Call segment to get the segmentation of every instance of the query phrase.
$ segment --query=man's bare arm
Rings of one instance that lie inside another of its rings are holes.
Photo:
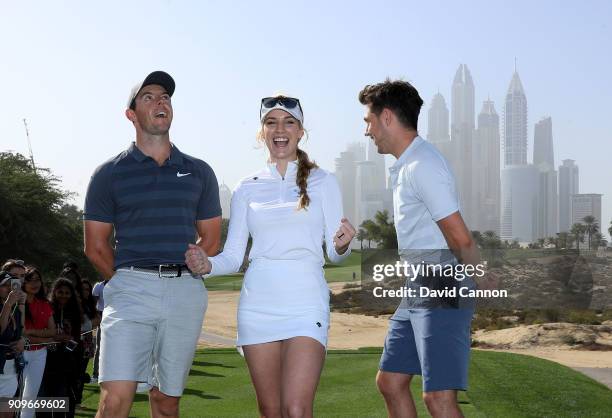
[[[447,217],[440,220],[437,223],[447,242],[448,246],[460,263],[476,267],[481,261],[479,250],[470,232],[464,222],[459,212],[455,212]],[[499,282],[496,276],[491,273],[487,273],[483,278],[476,275],[472,277],[480,289],[495,289],[499,287]]]
[[[480,258],[479,251],[470,232],[465,224],[461,215],[458,211],[436,222],[445,238],[449,248],[458,260],[463,264],[470,264],[475,265],[480,262]]]
[[[197,244],[199,246],[205,251],[207,255],[212,256],[217,254],[220,248],[221,230],[221,216],[204,220],[198,220],[196,223],[197,232],[199,237]]]
[[[113,224],[95,221],[84,221],[84,252],[89,260],[105,279],[110,279],[114,274],[114,252],[110,242],[110,238],[113,231]]]

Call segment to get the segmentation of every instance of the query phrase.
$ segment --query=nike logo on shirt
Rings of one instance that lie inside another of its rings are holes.
[[[182,177],[192,174],[190,173],[182,173],[178,172],[176,173],[177,177]]]

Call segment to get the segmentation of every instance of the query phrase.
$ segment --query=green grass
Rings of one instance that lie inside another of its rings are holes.
[[[243,278],[242,272],[237,274],[227,275],[214,277],[205,280],[206,288],[210,291],[224,290],[227,291],[238,291],[241,289]]]
[[[353,271],[356,276],[356,280],[360,280],[361,272],[361,255],[360,251],[356,250],[351,253],[348,258],[338,265],[327,263],[324,267],[326,279],[328,283],[337,282],[353,281]],[[236,274],[214,277],[206,280],[206,286],[209,291],[225,290],[226,291],[240,291],[242,284],[243,274]]]
[[[612,408],[612,392],[604,386],[577,372],[552,362],[531,357],[507,353],[473,351],[470,373],[470,390],[466,393],[460,393],[460,405],[466,417],[608,417]],[[211,417],[257,417],[256,402],[244,360],[232,349],[218,350],[198,350],[181,404],[181,415],[188,418]],[[315,402],[315,416],[327,418],[340,417],[386,417],[383,400],[377,391],[374,381],[381,350],[377,347],[352,351],[329,351]],[[86,385],[83,402],[84,410],[78,411],[77,416],[88,417],[94,414],[98,398],[98,385]],[[138,394],[130,417],[148,417],[147,396]],[[411,387],[420,417],[428,415],[421,399],[421,380],[416,376]]]

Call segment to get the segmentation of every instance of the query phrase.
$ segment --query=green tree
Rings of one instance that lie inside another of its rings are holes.
[[[591,243],[593,234],[599,232],[599,226],[594,217],[590,215],[583,217],[584,227],[585,225],[585,231],[588,237],[588,248],[590,251],[591,247]]]
[[[556,243],[557,241],[557,248],[563,248],[561,249],[569,248],[571,245],[570,237],[568,233],[566,232],[561,232],[556,234],[557,236]]]
[[[398,248],[397,237],[394,225],[392,219],[389,219],[389,213],[385,210],[383,211],[378,211],[373,220],[365,220],[360,226],[360,228],[364,229],[368,238],[376,242],[378,247],[382,249],[394,249]]]
[[[579,251],[580,247],[580,242],[584,242],[584,235],[586,231],[585,225],[584,225],[580,223],[574,223],[570,229],[570,233],[573,237],[573,239],[576,243],[576,247]]]
[[[481,232],[476,230],[474,230],[470,232],[474,241],[479,248],[482,248],[484,243],[484,238]]]
[[[356,237],[360,244],[360,249],[363,250],[363,242],[366,238],[367,240],[367,235],[366,231],[362,228],[359,228],[357,233],[356,236]]]
[[[492,249],[498,249],[502,248],[502,243],[499,237],[495,232],[491,230],[488,230],[483,233],[482,237],[483,241],[483,248]]]
[[[59,180],[48,169],[32,167],[30,160],[19,154],[1,152],[0,160],[0,262],[8,258],[17,258],[25,260],[29,264],[37,265],[48,279],[60,272],[63,262],[69,259],[80,265],[81,272],[90,277],[95,277],[95,272],[83,254],[83,231],[81,210],[68,202],[72,194],[61,189]]]
[[[600,232],[596,232],[593,236],[592,245],[593,243],[593,247],[596,251],[599,247],[606,247],[607,245],[607,241],[604,237]]]
[[[612,235],[612,219],[610,222],[610,227],[609,225],[608,231],[611,237]]]

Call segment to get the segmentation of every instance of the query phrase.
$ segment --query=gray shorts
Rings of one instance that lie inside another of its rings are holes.
[[[205,311],[207,307],[207,291],[201,279],[188,274],[175,278],[160,278],[156,275],[120,268],[104,288],[105,307],[100,328],[102,333],[99,363],[99,382],[123,380],[147,383],[158,388],[163,393],[170,396],[181,396],[191,367],[197,343],[200,335]]]

